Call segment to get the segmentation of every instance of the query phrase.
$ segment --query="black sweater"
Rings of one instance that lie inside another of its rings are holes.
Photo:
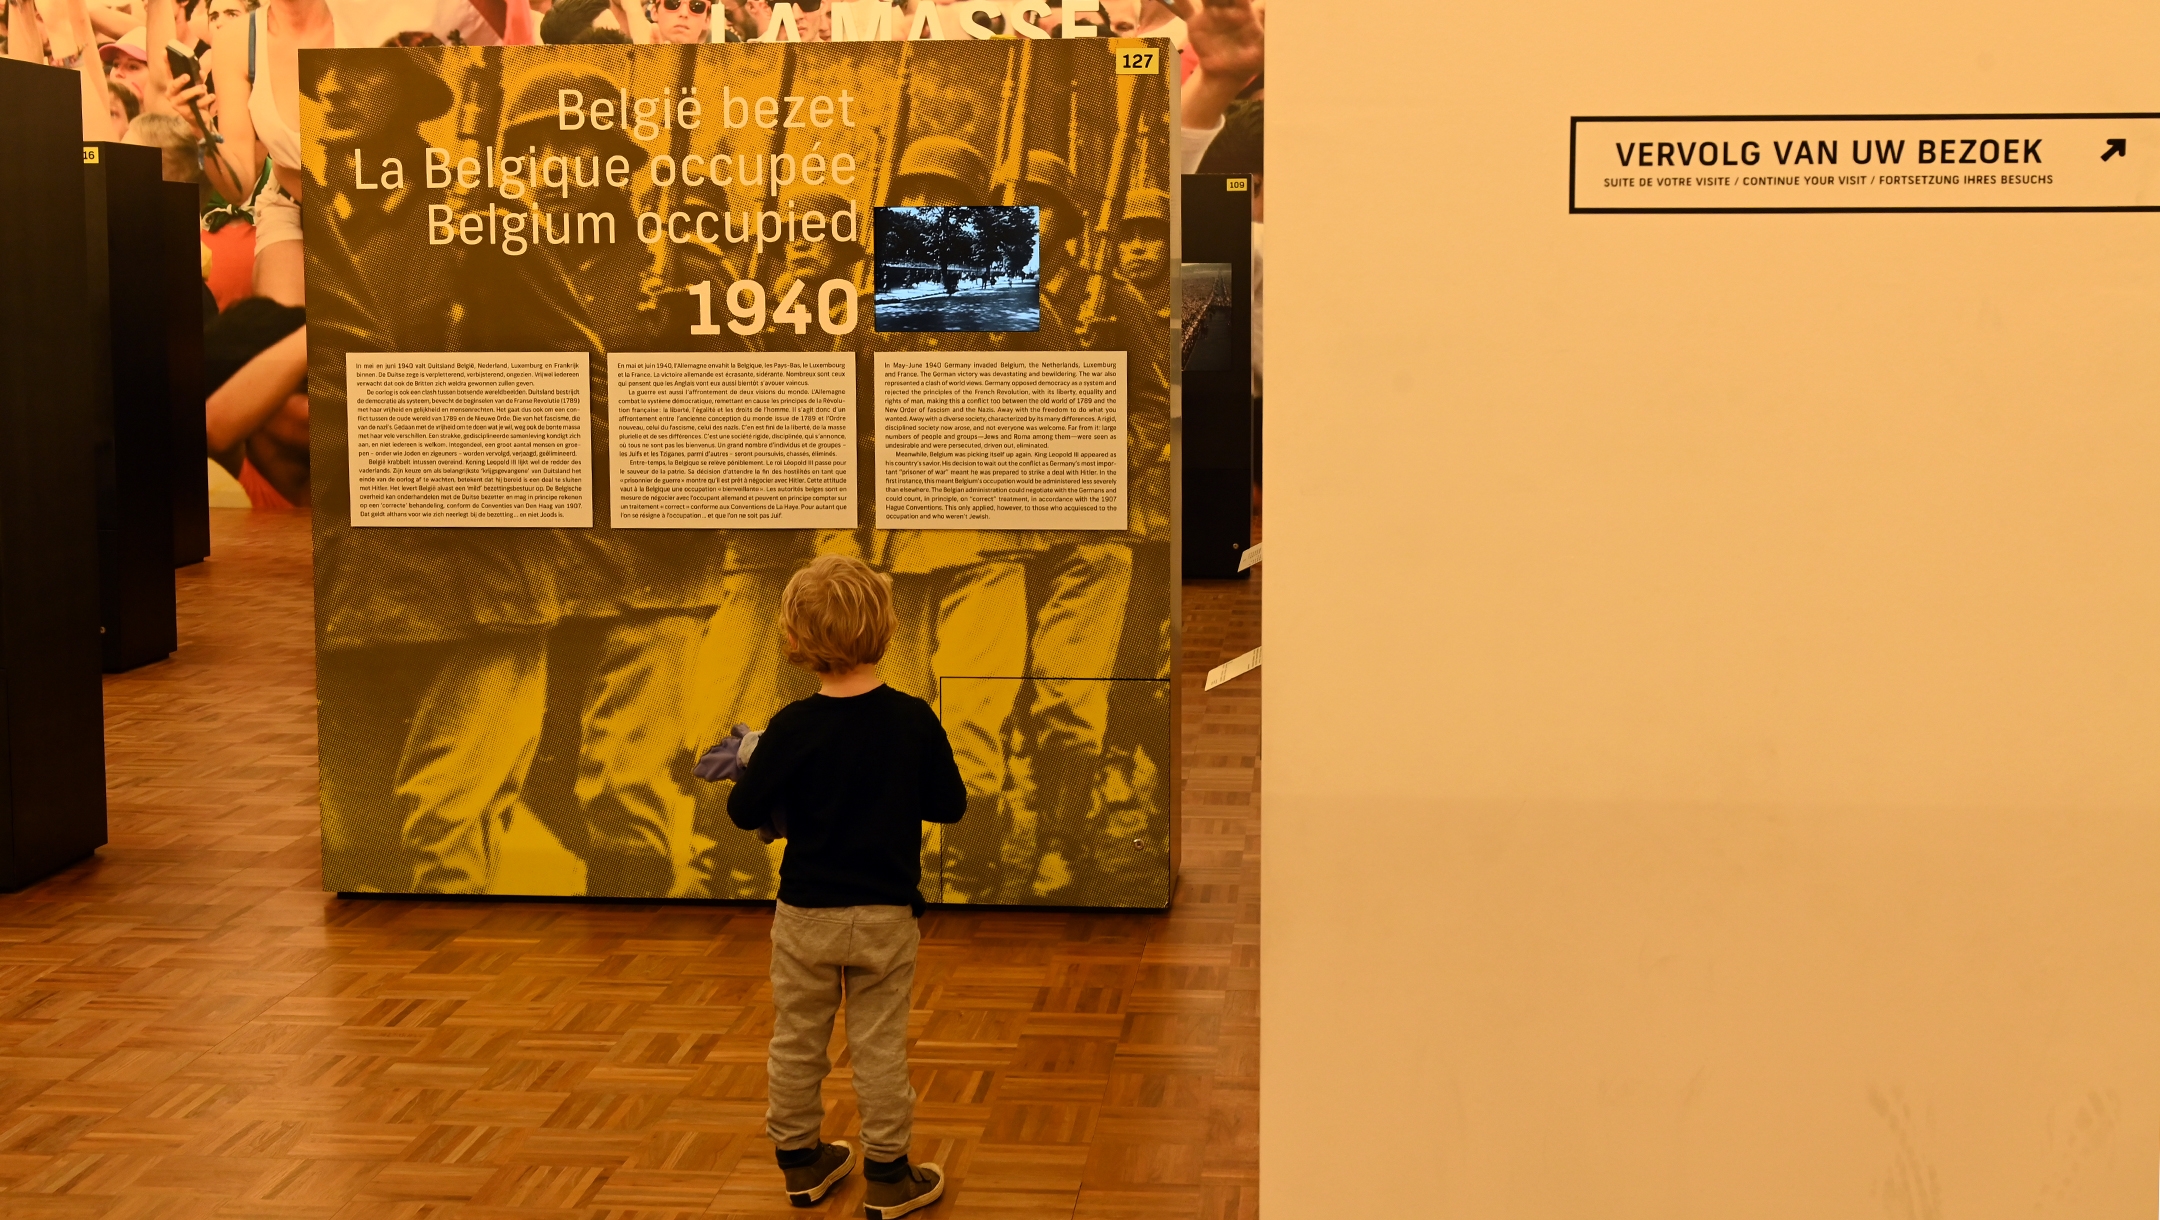
[[[927,702],[881,685],[863,694],[841,698],[815,694],[786,706],[774,717],[728,800],[729,817],[740,828],[753,829],[771,822],[775,813],[784,809],[788,836],[780,871],[779,900],[797,907],[909,905],[918,913],[922,822],[954,823],[965,813],[967,795],[944,730]]]

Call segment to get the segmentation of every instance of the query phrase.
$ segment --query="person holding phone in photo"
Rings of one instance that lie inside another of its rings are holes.
[[[212,52],[221,68],[214,83],[219,131],[211,131],[201,117],[200,103],[212,93],[195,74],[171,97],[176,109],[196,122],[208,148],[217,154],[205,158],[213,186],[230,200],[250,197],[240,166],[259,165],[267,155],[273,170],[253,196],[256,236],[253,277],[255,294],[292,306],[304,305],[304,265],[299,201],[302,191],[298,56],[300,49],[341,46],[338,22],[326,0],[273,0],[241,21],[217,25]]]
[[[384,46],[411,32],[432,35],[447,43],[530,42],[534,34],[528,6],[497,0],[414,0],[333,6],[328,0],[271,0],[239,21],[214,22],[213,57],[220,70],[208,85],[191,72],[189,84],[172,95],[173,106],[196,122],[208,146],[219,147],[226,164],[211,173],[213,185],[228,198],[247,198],[240,168],[269,159],[273,170],[254,194],[255,242],[254,293],[294,306],[304,304],[304,264],[299,200],[303,191],[300,127],[299,52],[303,49]],[[212,89],[217,99],[218,131],[213,132],[196,117]]]

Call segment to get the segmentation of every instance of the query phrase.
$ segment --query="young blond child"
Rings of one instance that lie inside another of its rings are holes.
[[[921,823],[956,823],[966,809],[966,791],[942,727],[928,703],[882,684],[876,670],[895,626],[888,580],[857,560],[829,555],[794,574],[783,592],[780,621],[788,660],[816,672],[821,690],[780,710],[756,744],[754,765],[738,761],[741,730],[707,756],[711,777],[737,780],[727,803],[731,821],[745,830],[780,827],[787,839],[772,932],[771,974],[775,1021],[768,1062],[768,1126],[793,1204],[813,1205],[854,1168],[856,1153],[845,1141],[822,1142],[822,1083],[830,1068],[827,1052],[837,1008],[844,998],[866,1163],[866,1213],[870,1220],[890,1220],[936,1202],[945,1185],[938,1165],[908,1163],[913,1107],[905,1043],[918,938]]]

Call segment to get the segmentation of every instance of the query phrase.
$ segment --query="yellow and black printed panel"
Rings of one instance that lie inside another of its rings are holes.
[[[955,904],[1078,906],[1157,908],[1168,906],[1170,877],[1171,767],[1162,751],[1171,721],[1169,682],[1155,679],[1060,678],[1043,676],[1024,679],[941,677],[940,711],[971,791],[995,791],[995,798],[972,803],[967,818],[943,830],[940,901]],[[982,728],[996,724],[996,739],[982,736]]]
[[[892,577],[900,627],[880,671],[889,683],[940,706],[960,757],[972,760],[970,814],[957,829],[926,829],[924,895],[948,902],[1160,907],[1168,897],[1167,851],[1140,850],[1162,877],[1089,881],[1078,868],[997,886],[955,873],[1027,805],[1038,770],[1113,790],[1174,789],[1171,723],[1158,701],[1090,690],[1165,689],[1174,670],[1172,126],[1168,77],[1117,74],[1110,47],[1080,40],[649,47],[434,48],[304,52],[302,78],[325,886],[337,891],[770,898],[781,853],[727,822],[726,787],[692,777],[694,758],[739,722],[757,728],[816,684],[783,661],[774,620],[787,576],[818,554],[853,554]],[[1123,353],[1125,529],[876,529],[874,360],[890,354],[1037,354]],[[854,388],[854,504],[815,527],[641,528],[619,508],[627,422],[610,408],[611,367],[667,353],[850,356]],[[499,392],[504,430],[548,425],[575,439],[562,479],[585,485],[590,524],[372,522],[367,481],[410,460],[442,482],[443,502],[481,503],[504,467],[480,450],[451,472],[420,430],[399,442],[395,399],[352,378],[402,356],[463,354],[477,370],[459,391],[483,396],[506,354],[524,354],[535,379]],[[977,241],[1023,210],[1035,228],[956,275],[932,243],[878,259],[878,209],[906,207]],[[879,293],[923,301],[908,314],[1003,318],[960,297],[1031,299],[1034,329],[877,329]],[[991,680],[969,699],[953,694],[956,679]]]

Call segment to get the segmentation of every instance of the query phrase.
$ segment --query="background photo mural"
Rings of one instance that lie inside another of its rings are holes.
[[[1168,74],[1119,74],[1115,41],[308,51],[301,62],[325,888],[340,891],[770,898],[780,850],[727,823],[726,788],[694,779],[691,763],[736,722],[756,728],[815,683],[783,663],[773,620],[786,576],[816,554],[854,554],[892,576],[901,623],[881,673],[939,710],[971,792],[962,823],[925,829],[923,896],[937,902],[1159,907],[1169,901],[1176,634],[1172,407],[1176,363],[1174,107]],[[879,208],[949,209],[997,228],[998,261],[967,272],[1036,309],[993,311],[997,330],[880,328],[876,235]],[[1032,214],[1034,241],[1023,259],[1017,219]]]

